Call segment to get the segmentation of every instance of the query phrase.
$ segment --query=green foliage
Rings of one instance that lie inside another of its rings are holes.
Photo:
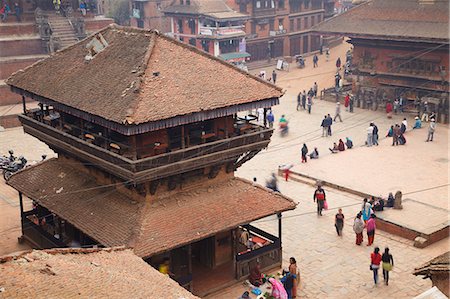
[[[110,7],[108,13],[108,17],[113,18],[115,22],[116,23],[120,25],[129,25],[130,17],[131,12],[130,11],[129,1],[127,0],[112,0],[110,3]]]

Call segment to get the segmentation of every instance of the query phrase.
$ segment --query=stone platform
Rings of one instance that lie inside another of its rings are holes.
[[[416,240],[419,236],[423,239],[417,239],[417,242],[414,242],[414,246],[421,248],[428,246],[449,236],[450,231],[449,222],[449,210],[441,208],[412,199],[408,198],[403,198],[402,203],[403,209],[399,210],[391,208],[386,208],[381,212],[376,212],[377,218],[377,228],[397,236],[410,240]],[[317,178],[312,177],[295,171],[290,171],[289,180],[294,181],[312,186],[316,185],[319,180],[323,186],[329,187],[354,195],[358,196],[362,199],[371,197],[376,195],[358,191]],[[283,176],[283,172],[279,170],[279,176]],[[419,221],[424,218],[428,221]]]

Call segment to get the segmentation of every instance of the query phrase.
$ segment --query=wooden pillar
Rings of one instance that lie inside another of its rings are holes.
[[[137,146],[136,135],[133,135],[129,138],[131,138],[131,152],[133,160],[137,160]]]
[[[231,231],[232,235],[232,242],[231,240],[232,252],[233,266],[234,276],[236,280],[238,276],[237,273],[237,264],[236,260],[237,250],[236,233],[237,229],[234,229]]]
[[[280,247],[282,243],[282,214],[280,213],[277,214],[278,222],[278,235],[280,242]]]
[[[192,245],[190,244],[187,245],[188,253],[188,271],[189,275],[192,275]],[[193,292],[193,282],[192,279],[189,285],[189,291]]]
[[[26,107],[26,103],[25,99],[26,99],[24,95],[22,95],[22,101],[23,109],[23,113],[25,116],[27,111]]]
[[[22,236],[24,233],[24,224],[23,219],[24,215],[22,214],[24,214],[23,201],[23,196],[21,192],[19,192],[19,198],[20,208],[21,222]]]
[[[185,128],[183,124],[181,127],[181,148],[185,148]]]
[[[264,108],[264,118],[263,122],[265,129],[267,126],[267,108]]]

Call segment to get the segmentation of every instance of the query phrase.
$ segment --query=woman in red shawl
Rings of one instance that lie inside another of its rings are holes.
[[[386,113],[388,118],[392,118],[392,113],[393,107],[391,102],[387,102],[386,107]]]
[[[346,112],[347,110],[348,112],[348,109],[350,101],[350,96],[347,92],[347,94],[345,98],[344,104]]]

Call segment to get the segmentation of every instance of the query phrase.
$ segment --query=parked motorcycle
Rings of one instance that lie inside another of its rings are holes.
[[[22,169],[26,166],[27,162],[27,160],[22,156],[18,157],[16,160],[15,156],[13,161],[12,162],[10,158],[8,158],[8,163],[2,164],[1,167],[3,174],[4,179],[7,180],[12,176],[12,174]],[[12,155],[11,153],[10,151],[10,155]]]

